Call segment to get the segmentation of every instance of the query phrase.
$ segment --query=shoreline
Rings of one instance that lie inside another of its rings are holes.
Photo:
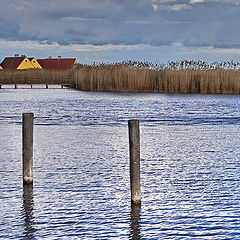
[[[240,70],[226,69],[218,69],[196,70],[184,69],[178,70],[174,69],[158,70],[143,68],[137,68],[126,65],[108,65],[90,66],[80,65],[80,64],[69,70],[16,70],[12,71],[2,70],[0,72],[0,85],[7,84],[50,84],[66,84],[77,90],[85,91],[108,92],[133,93],[168,93],[172,94],[176,93],[187,94],[240,94]]]

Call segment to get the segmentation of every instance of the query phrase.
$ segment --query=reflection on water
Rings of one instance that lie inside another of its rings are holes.
[[[31,184],[25,184],[27,185],[23,185],[23,200],[22,211],[21,211],[23,219],[24,219],[24,224],[23,239],[30,240],[35,239],[34,233],[36,230],[34,226],[34,216],[33,211],[34,207],[33,190],[33,185]]]
[[[130,229],[129,240],[136,240],[141,239],[141,233],[140,229],[141,219],[141,205],[135,204],[137,205],[132,204],[131,208],[130,223]]]
[[[145,94],[119,94],[91,93],[65,90],[9,90],[0,90],[0,151],[0,192],[0,239],[103,239],[111,240],[134,239],[170,239],[174,240],[193,239],[203,240],[222,239],[240,239],[240,220],[239,216],[240,202],[240,123],[240,96]],[[132,118],[141,120],[141,179],[143,204],[130,209],[128,141],[127,121]],[[34,196],[32,192],[32,186],[25,186],[22,198],[21,171],[21,116],[23,112],[36,112],[34,134]]]
[[[123,93],[119,94],[103,93],[92,93],[67,90],[41,90],[19,89],[17,90],[4,90],[0,91],[1,96],[0,103],[0,124],[17,124],[21,123],[21,113],[29,111],[35,113],[35,124],[40,125],[91,126],[120,126],[125,125],[129,119],[140,119],[142,126],[154,126],[165,125],[169,126],[182,125],[240,125],[240,117],[236,109],[240,101],[238,96],[224,96],[202,95],[179,95],[157,94],[129,94]]]

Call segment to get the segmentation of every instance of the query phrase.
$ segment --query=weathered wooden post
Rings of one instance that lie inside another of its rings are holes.
[[[2,85],[0,85],[0,89],[2,89]]]
[[[23,165],[23,184],[32,184],[33,182],[33,122],[34,114],[32,113],[23,113],[23,121],[22,132],[23,136],[22,137],[22,147]]]
[[[139,121],[137,120],[129,120],[128,123],[129,133],[129,137],[130,157],[130,176],[131,196],[131,203],[134,204],[141,204],[141,200],[140,179],[140,140]]]
[[[48,85],[46,85],[46,89],[48,89]]]
[[[17,89],[17,85],[15,83],[15,89]]]

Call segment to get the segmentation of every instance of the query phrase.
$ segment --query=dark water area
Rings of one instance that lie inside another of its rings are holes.
[[[142,121],[142,126],[177,125],[227,125],[231,124],[240,125],[240,115],[238,110],[240,101],[238,95],[196,95],[184,94],[180,95],[174,94],[153,94],[99,93],[82,92],[76,91],[57,89],[49,89],[47,93],[45,89],[19,89],[17,90],[5,89],[0,92],[1,106],[0,124],[19,124],[21,121],[21,112],[26,111],[33,111],[36,117],[35,124],[40,125],[95,126],[119,126],[126,125],[127,120],[131,118],[136,118]]]
[[[94,93],[77,91],[66,89],[2,89],[0,93],[0,148],[1,153],[0,158],[0,239],[210,239],[240,239],[240,95],[198,95]],[[142,206],[131,208],[130,199],[128,140],[127,120],[139,118],[141,127],[141,168]],[[34,186],[22,187],[21,150],[21,116],[23,112],[35,112],[34,139]]]

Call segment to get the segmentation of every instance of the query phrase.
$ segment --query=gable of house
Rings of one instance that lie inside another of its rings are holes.
[[[21,70],[20,69],[22,70],[23,69],[33,69],[34,67],[30,61],[27,57],[25,57],[22,62],[21,62],[17,68],[17,69]]]
[[[3,69],[7,69],[11,70],[18,69],[30,69],[34,68],[32,64],[28,58],[26,57],[7,57],[2,61],[1,65]]]
[[[35,69],[42,69],[41,65],[38,63],[37,59],[33,58],[29,58],[30,61]]]
[[[38,63],[42,66],[43,69],[60,70],[67,70],[73,68],[74,66],[77,62],[75,58],[50,58],[48,59],[37,59]]]

